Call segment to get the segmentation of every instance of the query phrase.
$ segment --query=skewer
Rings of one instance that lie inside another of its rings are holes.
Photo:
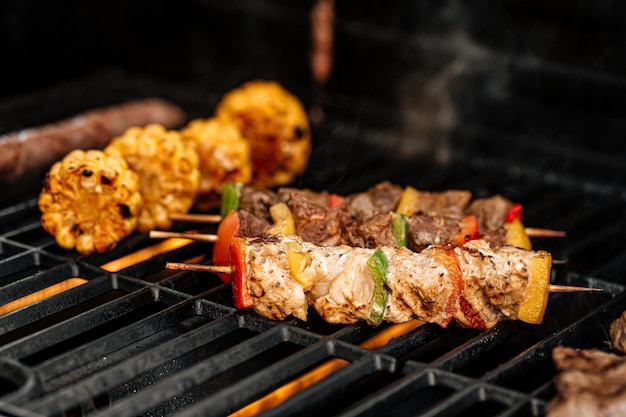
[[[228,265],[224,266],[200,264],[194,264],[170,262],[166,262],[165,268],[172,270],[180,270],[201,272],[220,273],[224,273],[229,274],[233,272],[232,266]],[[550,284],[549,288],[549,292],[554,293],[578,293],[597,292],[601,292],[604,290],[600,288],[574,286],[570,286],[554,284]]]
[[[214,243],[218,241],[218,236],[214,234],[204,234],[192,232],[180,232],[158,231],[150,231],[150,238],[181,238],[194,240],[198,241]],[[552,265],[561,265],[566,264],[566,260],[552,259]]]
[[[526,234],[530,237],[566,237],[567,233],[564,231],[548,229],[528,227],[525,227]]]
[[[220,223],[222,219],[222,216],[218,214],[200,214],[178,213],[171,213],[168,218],[173,221],[186,221],[202,223]]]
[[[202,223],[216,224],[221,222],[222,218],[220,214],[170,214],[169,219],[175,221],[186,221]],[[530,237],[566,237],[567,233],[564,231],[542,228],[526,227],[525,230],[526,234]]]
[[[217,235],[211,234],[205,234],[193,232],[178,232],[160,231],[152,230],[149,235],[152,238],[180,238],[213,243],[217,241]]]

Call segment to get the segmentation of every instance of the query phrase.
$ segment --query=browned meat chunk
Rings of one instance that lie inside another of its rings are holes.
[[[362,219],[371,217],[377,214],[393,211],[397,205],[403,190],[400,186],[385,181],[376,185],[368,190],[364,192],[353,194],[346,198],[347,205],[350,209],[357,217]]]
[[[454,236],[460,232],[460,225],[459,220],[455,218],[439,217],[434,217],[426,215],[407,216],[409,243],[409,247],[413,250],[418,252],[424,249],[430,245],[445,245],[454,242]]]
[[[245,210],[254,215],[266,219],[270,219],[269,208],[278,202],[278,195],[272,190],[266,188],[251,186],[246,186],[242,188],[242,192],[240,200],[240,209]]]
[[[482,234],[490,230],[496,230],[501,228],[505,221],[507,213],[512,205],[511,201],[500,195],[496,195],[488,198],[477,199],[472,202],[467,209],[465,213],[475,215],[479,223],[479,232]]]
[[[553,350],[553,360],[559,373],[555,379],[555,383],[559,396],[549,406],[547,416],[551,417],[570,416],[597,416],[608,417],[625,415],[626,409],[626,357],[600,351],[595,349],[585,350],[559,346]]]
[[[610,334],[613,348],[623,353],[626,353],[626,311],[622,313],[620,318],[612,322],[610,326]]]

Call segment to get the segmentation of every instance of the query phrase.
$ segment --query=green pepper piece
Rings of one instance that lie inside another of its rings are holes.
[[[391,228],[392,234],[394,238],[396,247],[408,247],[408,225],[405,216],[399,213],[393,213],[391,221]]]
[[[369,318],[368,322],[375,325],[379,325],[383,321],[384,315],[388,300],[387,277],[388,265],[388,261],[383,251],[378,247],[367,260],[367,265],[373,275],[375,283],[374,293],[370,307]]]
[[[221,202],[221,206],[220,213],[222,218],[225,218],[228,213],[232,210],[237,211],[239,207],[239,203],[243,184],[235,182],[227,182],[222,185]]]

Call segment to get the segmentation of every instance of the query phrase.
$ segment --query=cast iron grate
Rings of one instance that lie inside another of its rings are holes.
[[[536,326],[507,321],[484,333],[453,326],[446,329],[424,324],[377,347],[369,348],[366,341],[393,328],[389,324],[374,328],[363,325],[333,326],[314,316],[306,323],[295,319],[278,323],[233,308],[229,286],[210,274],[164,270],[165,261],[204,261],[212,245],[198,242],[170,248],[117,270],[110,265],[116,260],[162,243],[137,233],[110,253],[85,257],[61,250],[40,226],[35,196],[28,196],[0,210],[0,308],[30,294],[61,283],[73,288],[0,317],[0,413],[11,416],[224,416],[234,412],[320,367],[334,371],[262,415],[431,416],[477,413],[487,416],[541,416],[553,394],[554,371],[550,356],[553,347],[560,344],[606,349],[608,324],[623,311],[626,261],[621,230],[626,229],[626,204],[618,192],[593,191],[545,176],[493,163],[461,163],[440,167],[429,162],[399,161],[380,149],[354,152],[345,164],[327,164],[345,151],[342,141],[353,126],[346,125],[343,129],[322,132],[310,169],[298,185],[344,192],[359,191],[384,179],[425,189],[468,188],[478,196],[500,193],[524,203],[526,224],[568,230],[568,238],[534,242],[567,263],[555,266],[553,282],[604,288],[600,294],[552,294],[544,323]],[[342,124],[331,112],[329,118],[332,125]],[[177,224],[177,231],[200,225]]]

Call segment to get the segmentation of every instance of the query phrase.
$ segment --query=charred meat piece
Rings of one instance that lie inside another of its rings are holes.
[[[500,229],[505,222],[506,216],[513,204],[511,201],[500,195],[496,195],[491,197],[478,199],[472,201],[466,211],[466,213],[475,215],[479,223],[479,233],[486,233],[489,231]]]
[[[553,351],[553,360],[558,371],[555,381],[558,397],[549,404],[547,417],[573,416],[594,417],[599,416],[606,417],[623,416],[626,409],[626,357],[593,349],[576,349],[568,347],[558,346]]]
[[[263,187],[251,186],[246,186],[242,188],[240,203],[240,209],[248,212],[255,216],[269,220],[270,219],[269,208],[273,205],[279,202],[278,194],[271,190]]]
[[[385,181],[374,186],[366,191],[350,195],[346,197],[346,204],[351,212],[358,218],[362,219],[371,217],[377,214],[390,212],[395,210],[403,190],[400,186]]]

